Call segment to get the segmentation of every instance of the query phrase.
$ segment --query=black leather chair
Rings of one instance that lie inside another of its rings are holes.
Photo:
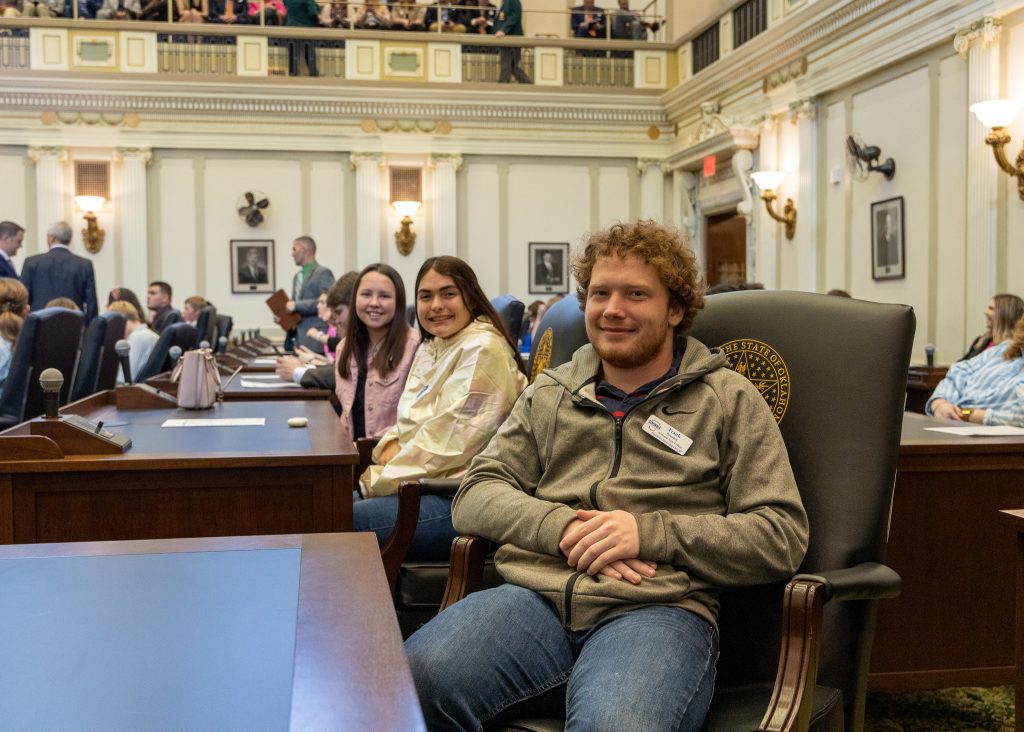
[[[456,480],[424,480],[404,484],[399,491],[399,516],[394,531],[382,548],[382,559],[394,594],[396,610],[404,638],[408,636],[437,613],[442,604],[449,573],[449,563],[441,561],[404,561],[414,535],[419,513],[419,501],[422,494],[454,495],[460,482]],[[569,360],[577,349],[588,342],[581,310],[575,297],[561,300],[549,308],[542,319],[531,353],[529,373],[533,376],[549,366],[556,366]],[[488,555],[481,587],[495,586],[500,580]]]
[[[146,364],[141,368],[139,373],[131,375],[135,383],[142,383],[158,374],[171,369],[173,365],[169,353],[171,347],[178,346],[183,352],[194,349],[197,341],[197,329],[192,325],[183,322],[170,325],[162,332]]]
[[[196,341],[193,348],[198,348],[201,341],[207,341],[213,348],[217,342],[217,312],[215,307],[211,305],[206,305],[200,312],[195,326],[197,333]]]
[[[115,388],[118,362],[115,346],[116,342],[124,337],[126,321],[122,314],[115,312],[103,312],[88,325],[83,337],[81,353],[75,380],[69,401],[76,401],[101,390]]]
[[[810,544],[799,574],[788,582],[723,591],[719,621],[721,646],[715,693],[705,730],[793,729],[837,730],[862,728],[867,674],[877,600],[898,595],[901,579],[884,564],[907,375],[915,325],[911,308],[794,292],[750,291],[711,296],[690,333],[708,345],[722,348],[734,369],[746,375],[761,391],[778,419],[810,523]],[[478,585],[486,541],[462,536],[453,543],[452,574],[445,595],[445,607]],[[504,725],[511,730],[561,730],[561,721],[534,719]]]
[[[216,321],[216,333],[215,340],[211,342],[216,345],[216,352],[222,352],[226,351],[227,341],[224,347],[219,346],[219,339],[222,337],[229,339],[233,326],[233,318],[228,315],[218,314]]]
[[[60,404],[67,404],[73,384],[85,318],[83,312],[54,306],[30,313],[24,322],[13,351],[9,374],[0,399],[0,428],[6,428],[43,414],[43,393],[38,381],[40,375],[46,368],[56,368],[65,376],[60,395]]]
[[[501,318],[513,339],[517,339],[520,333],[522,326],[522,321],[525,309],[525,305],[519,300],[512,295],[506,294],[497,297],[491,300],[491,304],[500,318]]]

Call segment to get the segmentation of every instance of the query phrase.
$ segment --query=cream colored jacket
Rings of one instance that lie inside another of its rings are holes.
[[[362,493],[368,497],[394,495],[402,482],[424,478],[449,478],[464,475],[472,458],[484,448],[504,421],[527,384],[526,378],[517,367],[511,349],[502,334],[486,318],[479,318],[449,339],[436,338],[424,342],[418,349],[397,409],[397,424],[384,434],[373,454],[374,462],[391,441],[399,440],[400,451],[386,466],[372,465],[361,478]]]

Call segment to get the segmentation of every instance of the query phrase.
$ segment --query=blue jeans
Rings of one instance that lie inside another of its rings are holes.
[[[565,629],[551,604],[532,590],[508,584],[472,594],[444,611],[408,639],[405,646],[429,730],[481,730],[491,720],[551,714],[552,692],[564,692],[564,710],[567,730],[651,731],[700,729],[712,697],[718,653],[718,634],[704,619],[679,607],[645,606],[610,617],[589,630],[576,632]]]
[[[425,494],[421,498],[418,524],[407,557],[411,561],[447,561],[450,556],[451,543],[457,535],[452,526],[451,511],[452,498]],[[372,531],[376,533],[379,543],[383,544],[395,526],[398,508],[398,496],[386,496],[355,501],[353,507],[353,527],[355,531]]]

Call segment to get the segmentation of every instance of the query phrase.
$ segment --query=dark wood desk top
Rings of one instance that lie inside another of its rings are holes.
[[[333,392],[328,389],[305,389],[298,385],[290,386],[274,374],[272,368],[269,373],[263,370],[256,370],[246,367],[236,375],[221,375],[222,383],[227,385],[223,392],[223,400],[228,401],[291,400],[328,400]],[[147,384],[173,395],[177,395],[177,384],[170,381],[171,372],[164,372],[147,380]],[[279,388],[252,387],[243,385],[242,380],[266,383],[280,384]]]
[[[62,413],[79,415],[94,422],[103,420],[105,429],[128,435],[134,444],[126,453],[117,455],[75,455],[57,459],[38,459],[27,461],[4,460],[4,451],[0,448],[0,469],[6,473],[49,471],[228,467],[354,465],[358,463],[358,454],[348,434],[347,427],[327,401],[235,401],[219,403],[207,410],[162,409],[156,410],[118,410],[113,401],[113,392],[105,391],[65,407]],[[228,419],[233,418],[265,418],[263,426],[161,427],[167,419]],[[0,433],[0,437],[30,435],[30,428],[27,422]],[[308,418],[308,427],[291,429],[286,422],[293,417]]]
[[[901,456],[914,455],[965,453],[1019,452],[1024,456],[1024,436],[1008,436],[986,437],[961,436],[928,430],[935,427],[963,427],[969,424],[957,421],[941,419],[911,412],[904,412],[900,451]]]
[[[370,534],[307,534],[269,536],[0,546],[0,560],[26,560],[67,557],[84,558],[199,553],[199,559],[188,566],[201,569],[217,558],[214,553],[280,549],[300,551],[289,728],[295,730],[338,730],[347,729],[424,730],[424,724],[408,666],[375,538]],[[33,712],[32,705],[62,705],[68,697],[57,682],[34,687],[16,700],[22,711]],[[118,693],[117,669],[102,673],[95,669],[88,682],[109,692],[98,704],[85,704],[102,715]],[[176,698],[174,688],[154,683],[146,707],[167,707],[174,713],[183,700]],[[71,570],[85,569],[102,573],[116,572],[116,566],[82,562]],[[82,621],[55,608],[49,610],[51,624]],[[187,646],[179,653],[171,643],[168,652],[187,665],[192,652]],[[167,619],[146,615],[138,618],[139,624],[156,623],[158,628],[166,628]],[[137,565],[144,571],[138,581],[144,581],[155,565],[142,560]],[[88,617],[89,622],[116,622],[117,614]],[[146,673],[159,676],[163,663],[147,665]],[[64,671],[55,675],[64,682],[75,676]],[[190,709],[183,717],[202,715],[204,710]],[[282,606],[296,598],[281,597]],[[57,717],[68,712],[66,708],[57,711]],[[60,653],[49,653],[48,662]],[[235,636],[244,636],[244,626]]]

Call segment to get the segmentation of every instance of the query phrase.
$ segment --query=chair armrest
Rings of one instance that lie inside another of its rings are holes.
[[[454,497],[461,483],[461,479],[422,479],[419,481],[420,489],[422,495],[438,495],[450,497]]]
[[[801,574],[794,577],[794,581],[803,580],[820,583],[824,586],[826,602],[834,600],[839,601],[872,600],[894,598],[900,594],[902,581],[899,575],[893,570],[885,565],[871,562],[865,562],[852,567],[812,574]]]
[[[442,611],[467,595],[480,589],[482,584],[485,561],[489,546],[489,542],[481,537],[464,535],[455,538],[452,543],[448,578],[440,609]]]

